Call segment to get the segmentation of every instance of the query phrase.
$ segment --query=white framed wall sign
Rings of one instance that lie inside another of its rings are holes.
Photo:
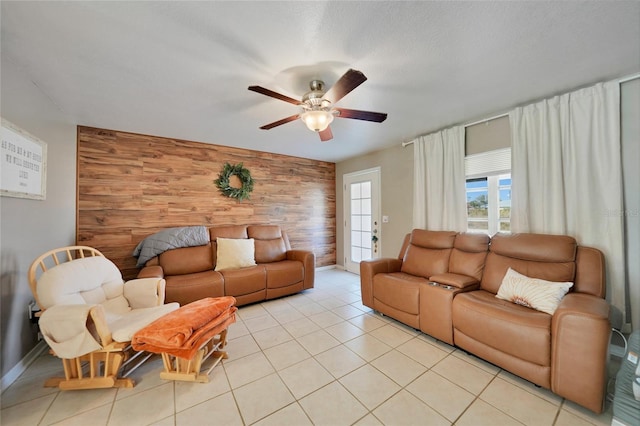
[[[1,121],[0,196],[4,196],[42,200],[46,199],[46,169],[47,147],[46,143],[9,122],[3,118]]]

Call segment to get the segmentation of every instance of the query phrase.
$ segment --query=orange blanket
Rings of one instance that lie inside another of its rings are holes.
[[[229,296],[214,298],[205,298],[186,305],[162,317],[135,333],[132,339],[132,347],[138,351],[146,351],[156,353],[165,353],[185,359],[191,359],[204,343],[227,328],[231,324],[235,322],[236,298]]]

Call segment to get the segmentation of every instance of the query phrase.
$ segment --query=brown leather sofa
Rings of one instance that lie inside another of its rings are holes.
[[[138,278],[151,277],[163,277],[166,281],[166,303],[177,302],[183,305],[206,297],[235,296],[238,306],[297,293],[306,289],[313,288],[315,275],[315,256],[313,252],[304,250],[292,250],[287,234],[277,225],[231,225],[209,227],[210,242],[206,245],[171,249],[149,260],[138,274]],[[256,266],[216,271],[217,237],[233,239],[254,238]]]
[[[605,269],[603,254],[595,248],[578,246],[573,237],[556,235],[499,233],[491,238],[480,234],[414,230],[406,237],[398,258],[369,260],[361,263],[361,285],[363,304],[434,337],[474,354],[506,370],[598,413],[602,412],[605,392],[607,355],[610,333],[609,306],[605,299]],[[575,283],[552,315],[495,297],[509,267],[529,277],[559,282],[569,281]]]

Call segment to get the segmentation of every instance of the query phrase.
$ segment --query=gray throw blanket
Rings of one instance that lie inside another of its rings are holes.
[[[142,267],[149,260],[165,251],[176,248],[206,245],[210,241],[208,229],[204,226],[192,226],[188,227],[183,227],[169,228],[149,236],[140,242],[134,250],[133,255],[138,258],[137,263],[137,267]]]

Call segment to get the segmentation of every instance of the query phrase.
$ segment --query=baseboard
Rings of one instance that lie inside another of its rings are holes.
[[[331,265],[327,266],[317,267],[316,266],[315,271],[323,271],[335,269],[338,269],[338,265]]]
[[[1,382],[1,391],[4,392],[10,385],[14,383],[21,374],[25,372],[30,365],[49,347],[44,340],[40,340],[33,349],[26,354],[24,358],[20,360],[17,364],[2,377]]]

